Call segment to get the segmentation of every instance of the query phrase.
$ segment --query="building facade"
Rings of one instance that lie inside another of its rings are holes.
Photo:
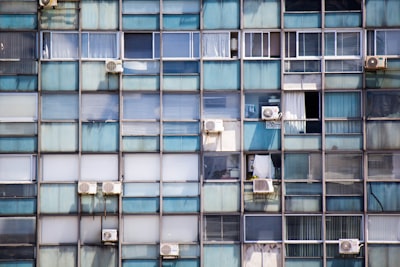
[[[0,267],[162,267],[397,267],[400,258],[400,0],[0,0]]]

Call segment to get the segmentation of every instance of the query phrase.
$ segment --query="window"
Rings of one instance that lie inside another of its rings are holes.
[[[282,218],[277,216],[265,216],[247,215],[244,219],[245,242],[270,241],[275,240],[282,240]]]
[[[285,36],[286,41],[285,54],[286,58],[303,57],[321,57],[321,32],[287,32]]]
[[[363,221],[361,216],[326,216],[326,240],[337,240],[343,238],[352,238],[362,240],[363,238]]]
[[[367,55],[381,55],[396,56],[400,55],[400,46],[398,45],[400,38],[400,30],[378,30],[374,31],[367,31]]]
[[[384,92],[378,91],[380,92],[367,92],[367,118],[400,118],[400,93],[396,92]]]
[[[345,57],[352,56],[361,57],[361,32],[325,32],[325,56],[336,56]]]
[[[264,32],[244,32],[245,46],[245,57],[280,57],[280,33],[270,32],[272,33]]]
[[[325,0],[325,10],[328,11],[342,11],[357,10],[361,10],[361,0]]]
[[[400,153],[388,153],[386,154],[370,154],[368,157],[368,179],[396,179],[400,178]]]
[[[82,33],[82,58],[119,58],[119,52],[118,35],[114,33]]]
[[[287,216],[286,219],[286,230],[287,228],[286,237],[287,240],[322,240],[322,218],[318,216]]]
[[[214,32],[212,33],[204,33],[202,36],[203,57],[208,58],[236,58],[240,55],[238,53],[239,49],[238,34],[237,32]]]
[[[362,154],[327,154],[325,159],[326,164],[325,175],[326,179],[332,180],[343,179],[362,179]]]
[[[210,154],[204,156],[204,179],[240,179],[240,158],[238,154]]]
[[[285,3],[285,10],[288,11],[295,11],[293,12],[302,11],[321,11],[321,1],[319,0],[310,0],[306,1],[298,0],[286,0]]]
[[[207,215],[209,216],[204,216],[204,233],[203,237],[204,241],[240,241],[240,216],[231,216],[227,215],[223,216],[211,215]]]
[[[0,32],[0,59],[35,59],[37,56],[36,33],[30,32]]]

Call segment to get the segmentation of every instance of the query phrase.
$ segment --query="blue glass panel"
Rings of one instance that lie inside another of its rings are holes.
[[[123,260],[122,265],[124,267],[159,267],[158,262],[159,264],[159,260]]]
[[[164,29],[168,30],[189,29],[199,29],[200,23],[200,18],[198,14],[184,14],[180,15],[163,15],[163,25]]]
[[[24,91],[36,91],[38,88],[38,81],[37,76],[28,76],[20,75],[22,76],[17,75],[19,76],[0,76],[0,91],[3,90]]]
[[[153,15],[123,15],[122,22],[122,26],[124,30],[158,30],[159,28],[159,16],[160,15],[157,14]]]
[[[298,13],[287,13],[285,14],[284,15],[284,27],[287,28],[320,28],[321,26],[321,14],[317,13],[310,13],[306,14]]]
[[[42,70],[42,78],[41,82],[42,86],[42,90],[53,90],[51,91],[68,90],[77,91],[79,87],[78,79],[79,75],[78,66],[78,62],[42,62],[41,68]]]
[[[195,91],[200,89],[200,77],[197,75],[164,75],[163,80],[163,90],[186,91]]]
[[[345,12],[347,13],[326,13],[325,18],[325,27],[343,28],[350,27],[361,27],[361,21],[362,17],[360,12],[353,12],[355,13],[349,12]]]
[[[14,138],[0,138],[0,152],[29,152],[27,153],[32,152],[32,153],[37,151],[37,138],[35,137],[22,137],[16,138],[18,137]]]
[[[127,91],[128,90],[147,90],[152,91],[159,90],[160,86],[159,87],[160,80],[159,76],[123,76],[122,81],[123,86],[123,90]]]
[[[0,214],[3,215],[12,215],[16,214],[20,215],[35,214],[36,212],[36,199],[1,199],[0,202]]]
[[[198,212],[200,207],[200,203],[199,198],[176,198],[167,197],[163,198],[163,212]]]
[[[200,126],[198,122],[164,122],[163,125],[163,133],[166,134],[198,134],[200,130]]]
[[[163,261],[162,263],[162,267],[199,267],[200,265],[200,263],[198,259],[178,259],[176,260],[171,260]]]
[[[281,129],[266,129],[265,122],[245,122],[244,127],[244,150],[248,151],[251,150],[271,150],[276,149],[276,150],[280,149],[281,145]]]
[[[210,61],[203,62],[204,72],[203,70],[204,78],[204,89],[209,89],[213,90],[222,89],[228,89],[233,90],[240,89],[240,62],[238,61],[225,62],[223,61],[214,62]]]
[[[84,123],[82,127],[82,151],[99,152],[99,151],[106,152],[114,152],[118,151],[119,145],[118,147],[119,139],[119,123]]]
[[[37,27],[37,14],[14,14],[10,15],[0,15],[0,29],[36,29]]]
[[[364,259],[362,258],[335,258],[333,259],[327,259],[327,267],[338,267],[336,266],[345,267],[364,267]]]
[[[33,267],[35,266],[34,261],[2,261],[4,262],[0,262],[0,267]]]
[[[159,151],[160,147],[159,137],[157,136],[132,136],[128,137],[123,137],[122,141],[123,151],[128,152],[152,152]]]
[[[122,209],[124,213],[152,213],[159,212],[159,198],[123,198],[122,203]]]
[[[396,27],[400,26],[400,17],[397,12],[400,8],[400,2],[396,0],[388,0],[384,1],[380,0],[367,0],[366,3],[366,16],[365,14],[366,22],[366,27],[392,27],[396,26]]]
[[[326,207],[327,211],[363,211],[363,197],[353,197],[349,196],[351,197],[327,197],[326,200]]]
[[[52,95],[46,94],[48,95],[42,95],[42,119],[54,120],[57,119],[78,119],[78,112],[79,108],[78,95],[71,95],[59,94],[55,95],[51,94]]]
[[[387,212],[396,211],[396,212],[400,211],[400,194],[398,193],[400,189],[400,183],[368,183],[367,187],[368,191],[367,202],[368,200],[368,211],[379,212]]]
[[[164,151],[173,152],[184,152],[199,151],[200,147],[200,138],[197,136],[167,136],[163,138],[163,145]]]
[[[200,69],[199,62],[197,61],[166,61],[164,62],[163,63],[163,73],[168,73],[172,74],[175,73],[199,73],[199,67]]]
[[[281,86],[281,79],[280,81],[281,73],[281,68],[280,61],[248,61],[244,63],[244,89],[279,89]]]
[[[285,260],[285,266],[288,267],[322,267],[323,265],[323,263],[321,259],[290,259],[290,258]]]
[[[203,25],[205,29],[234,29],[239,27],[239,12],[240,0],[203,0]]]
[[[344,118],[359,117],[361,116],[361,98],[360,93],[353,92],[351,93],[325,93],[325,116],[328,117]]]

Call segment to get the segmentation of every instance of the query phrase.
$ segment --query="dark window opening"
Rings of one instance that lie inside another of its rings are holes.
[[[325,10],[328,11],[342,11],[357,10],[361,10],[361,0],[325,0]]]
[[[321,133],[322,129],[321,122],[319,119],[320,104],[318,92],[305,92],[305,100],[306,120],[307,118],[306,127],[306,132],[309,133]],[[314,119],[314,121],[309,121],[309,119]],[[319,121],[315,121],[316,118]]]
[[[307,1],[301,0],[286,0],[285,3],[285,10],[288,11],[321,11],[321,1],[319,0],[305,0]]]

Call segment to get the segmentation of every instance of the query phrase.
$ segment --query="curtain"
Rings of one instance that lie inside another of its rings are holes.
[[[82,33],[82,58],[118,58],[119,56],[118,50],[119,51],[117,38],[118,36],[117,34],[109,33]]]
[[[203,23],[204,29],[235,29],[239,28],[239,19],[240,1],[236,0],[203,0]]]
[[[36,43],[36,34],[28,32],[21,33],[7,32],[0,32],[1,47],[0,58],[3,59],[33,59],[37,58],[36,51],[37,50]]]
[[[67,59],[74,59],[78,58],[79,49],[78,40],[79,40],[78,33],[50,33],[48,34],[44,34],[43,37],[44,48],[43,55],[44,58]]]
[[[305,94],[302,92],[291,93],[293,92],[287,92],[284,96],[284,109],[283,115],[285,120],[289,120],[285,124],[285,133],[287,134],[304,133],[306,124],[305,119],[306,119],[305,108]],[[301,120],[303,121],[296,121]]]
[[[204,33],[202,36],[202,41],[203,57],[208,58],[230,58],[230,34],[227,32],[223,33]]]
[[[400,26],[400,18],[397,11],[400,9],[400,2],[396,0],[366,0],[366,27],[396,27]]]
[[[119,3],[118,1],[102,0],[84,0],[81,4],[81,16],[82,20],[81,23],[83,29],[103,29],[114,30],[118,28],[118,15]]]
[[[286,229],[287,227],[286,238],[289,240],[322,240],[322,218],[318,216],[297,217],[293,216],[287,216],[286,219]]]
[[[400,246],[396,244],[388,244],[386,245],[382,244],[378,245],[370,244],[368,247],[368,265],[371,267],[379,267],[383,266],[388,267],[396,267],[398,266],[398,262],[400,262]]]
[[[400,238],[400,217],[396,215],[384,216],[372,216],[372,215],[368,217],[368,241],[388,241],[397,242]]]
[[[280,28],[280,19],[279,15],[281,11],[280,6],[280,1],[276,0],[245,0],[243,8],[244,12],[243,23],[245,28]],[[264,16],[267,12],[269,16]]]
[[[362,216],[326,216],[326,240],[337,240],[341,238],[352,238],[363,239],[362,232],[363,227],[362,226]]]
[[[275,178],[275,169],[270,155],[255,155],[253,166],[254,170],[253,171],[253,176],[256,176],[260,178]]]
[[[400,149],[400,140],[397,135],[392,133],[398,133],[400,130],[400,124],[396,121],[377,121],[373,122],[367,122],[367,149]]]

